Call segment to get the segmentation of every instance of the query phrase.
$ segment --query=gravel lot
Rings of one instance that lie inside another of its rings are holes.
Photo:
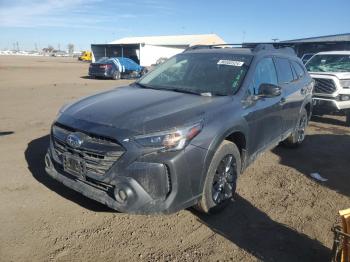
[[[60,106],[75,99],[130,82],[130,80],[90,80],[86,76],[89,65],[69,58],[39,57],[18,57],[0,56],[0,200],[0,261],[70,261],[74,260],[95,261],[231,261],[327,261],[333,238],[330,229],[337,220],[337,210],[350,207],[350,129],[343,125],[344,117],[319,118],[311,122],[305,143],[300,149],[289,149],[278,147],[260,157],[239,179],[237,198],[225,212],[210,217],[188,210],[165,216],[145,216],[121,214],[107,208],[65,187],[47,176],[44,171],[44,154],[48,145],[49,128]],[[329,181],[318,182],[309,177],[310,172],[318,172]]]

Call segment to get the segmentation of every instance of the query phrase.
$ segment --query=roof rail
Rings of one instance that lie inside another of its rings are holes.
[[[208,45],[204,45],[198,44],[200,45],[196,45],[190,46],[184,50],[184,52],[192,50],[203,49],[208,49],[225,48],[229,48],[234,46],[235,47],[242,47],[242,44],[216,44]]]
[[[274,51],[287,53],[292,55],[296,55],[296,54],[295,50],[290,46],[292,45],[287,45],[283,44],[282,46],[277,43],[273,42],[275,43],[244,43],[240,44],[236,43],[230,44],[223,44],[203,45],[197,45],[191,46],[184,50],[184,52],[192,50],[203,49],[207,49],[228,48],[244,48],[249,49],[253,52],[255,53],[266,50],[274,50]]]
[[[275,50],[275,47],[271,44],[259,44],[257,45],[253,48],[252,49],[253,52],[258,52],[264,50]]]
[[[288,46],[275,46],[274,44],[270,43],[261,43],[263,44],[258,44],[254,47],[253,52],[258,52],[262,50],[274,50],[283,52],[288,53],[292,55],[296,55],[296,53],[294,49],[292,47]]]
[[[295,46],[293,44],[277,42],[267,42],[265,43],[243,43],[242,46],[246,48],[249,48],[256,52],[263,50],[273,50],[281,52],[288,53],[292,55],[296,55],[296,53],[293,47]]]

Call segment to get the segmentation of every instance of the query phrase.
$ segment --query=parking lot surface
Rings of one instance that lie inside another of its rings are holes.
[[[240,176],[238,183],[238,193],[234,202],[222,213],[211,216],[203,215],[191,209],[170,215],[144,216],[118,213],[63,186],[46,175],[44,169],[44,155],[48,146],[50,126],[61,106],[78,98],[132,82],[132,80],[97,80],[86,77],[88,65],[69,58],[0,56],[0,223],[0,261],[63,261],[72,260],[97,261],[255,261],[260,259],[266,261],[327,261],[333,239],[331,228],[337,221],[337,210],[350,208],[350,128],[344,126],[344,118],[331,116],[313,119],[307,131],[308,135],[303,146],[297,149],[288,149],[280,146],[264,154]],[[328,180],[320,183],[309,176],[315,171]]]

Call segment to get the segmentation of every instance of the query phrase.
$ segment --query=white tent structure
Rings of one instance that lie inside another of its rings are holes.
[[[128,37],[113,41],[107,44],[92,44],[91,48],[93,55],[93,61],[97,60],[102,57],[117,57],[119,56],[131,58],[142,66],[149,66],[156,63],[159,58],[168,58],[183,51],[190,46],[196,45],[225,44],[224,40],[215,34],[200,34],[198,35],[183,35],[161,36],[135,37]]]

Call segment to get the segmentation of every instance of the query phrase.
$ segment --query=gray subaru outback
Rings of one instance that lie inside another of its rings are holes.
[[[62,108],[52,126],[50,146],[45,159],[47,173],[60,182],[84,195],[121,212],[138,213],[169,213],[193,206],[207,213],[222,210],[235,195],[237,176],[263,152],[281,143],[293,147],[300,145],[304,141],[306,127],[311,114],[313,81],[308,74],[301,60],[288,48],[276,49],[270,45],[259,45],[254,48],[240,48],[225,46],[196,46],[171,58],[133,84],[90,96]]]

